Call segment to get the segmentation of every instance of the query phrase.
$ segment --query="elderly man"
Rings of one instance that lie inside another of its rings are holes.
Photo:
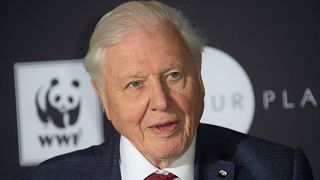
[[[97,25],[91,39],[89,52],[85,58],[85,65],[92,78],[92,83],[103,104],[106,114],[119,134],[102,145],[56,157],[41,164],[26,175],[26,179],[116,179],[132,180],[155,179],[181,179],[185,180],[204,179],[312,179],[312,173],[302,150],[290,148],[219,127],[209,125],[199,124],[203,110],[205,93],[201,77],[201,54],[203,42],[182,14],[174,9],[158,2],[136,2],[132,1],[121,5],[105,15]]]

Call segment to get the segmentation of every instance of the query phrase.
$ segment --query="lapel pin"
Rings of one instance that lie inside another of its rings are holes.
[[[224,170],[220,170],[218,173],[219,176],[221,177],[225,177],[229,174]]]

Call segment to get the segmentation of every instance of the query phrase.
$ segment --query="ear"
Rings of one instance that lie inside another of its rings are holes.
[[[95,79],[91,79],[91,84],[95,91],[97,93],[101,100],[103,99],[102,95],[103,97],[103,93],[99,85],[98,84],[97,80]]]
[[[103,108],[106,114],[108,120],[110,120],[109,115],[108,109],[107,106],[107,101],[104,88],[101,87],[101,83],[100,85],[99,82],[95,79],[91,79],[91,82],[92,86],[94,89],[96,93],[99,97],[102,103],[103,107]]]
[[[198,68],[197,66],[198,80],[200,84],[200,88],[202,89],[200,89],[202,92],[204,98],[205,96],[205,89],[204,84],[202,79],[201,70],[201,65],[200,63]],[[201,60],[199,61],[201,64],[202,60],[202,54],[200,53],[199,59]]]
[[[198,72],[198,79],[200,86],[201,89],[200,89],[202,92],[204,98],[205,96],[205,91],[204,84],[202,79],[201,72]]]

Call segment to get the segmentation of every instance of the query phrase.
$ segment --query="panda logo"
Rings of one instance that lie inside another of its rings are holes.
[[[70,82],[66,85],[61,83],[57,78],[53,78],[50,83],[49,87],[45,88],[44,87],[40,87],[36,94],[36,105],[38,114],[42,122],[47,123],[51,120],[55,126],[59,128],[65,128],[75,124],[78,119],[80,108],[80,102],[79,87],[80,85],[78,80],[74,80]]]

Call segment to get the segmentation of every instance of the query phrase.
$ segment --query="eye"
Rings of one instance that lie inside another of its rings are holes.
[[[69,96],[68,99],[69,103],[72,103],[73,101],[73,97]]]
[[[141,81],[133,81],[129,83],[128,86],[129,87],[134,88],[138,88],[142,86],[143,85]]]
[[[169,75],[167,76],[167,80],[176,80],[181,78],[182,74],[179,72],[173,72],[169,73]]]
[[[59,102],[61,98],[58,94],[55,98],[55,101],[58,102]]]
[[[178,72],[174,72],[170,73],[171,77],[174,78],[178,78],[180,75],[180,73]]]

